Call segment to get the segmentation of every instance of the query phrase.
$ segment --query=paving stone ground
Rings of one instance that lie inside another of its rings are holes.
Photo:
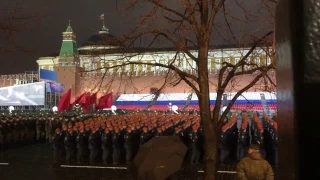
[[[9,165],[0,165],[0,180],[134,180],[133,175],[129,167],[126,171],[126,169],[95,169],[73,168],[64,168],[60,167],[60,164],[52,164],[52,150],[50,144],[38,144],[0,152],[0,163],[9,163]],[[201,166],[197,166],[193,167],[189,167],[173,175],[169,180],[199,180],[203,179],[202,174],[204,173],[198,173],[198,170],[201,170]],[[235,176],[231,174],[221,174],[219,179],[224,180],[230,180],[235,179]],[[101,164],[97,164],[97,166],[104,166]],[[125,165],[120,166],[124,167]]]

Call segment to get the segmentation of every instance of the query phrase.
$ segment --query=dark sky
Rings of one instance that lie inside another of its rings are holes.
[[[38,20],[30,20],[27,26],[31,26],[32,32],[25,32],[17,33],[14,37],[15,43],[20,45],[29,52],[24,52],[20,50],[15,50],[11,52],[0,53],[0,60],[2,65],[0,67],[0,74],[17,73],[29,70],[36,70],[36,61],[39,57],[49,55],[56,52],[59,52],[62,40],[62,33],[66,28],[70,19],[71,23],[73,29],[77,35],[77,42],[78,46],[85,42],[89,37],[97,32],[101,28],[102,24],[98,17],[103,13],[105,13],[105,20],[106,26],[110,29],[110,33],[116,36],[125,34],[135,27],[139,17],[149,8],[144,5],[134,9],[134,11],[123,13],[121,9],[122,5],[121,2],[130,2],[123,0],[96,0],[92,1],[86,0],[32,0],[24,1],[20,0],[19,3],[22,14],[46,15]],[[12,9],[12,0],[2,0],[7,6],[0,7],[1,8]],[[229,9],[234,13],[243,14],[239,8],[233,9],[231,8],[235,5],[231,5]],[[6,46],[8,42],[3,40],[3,36],[0,36],[0,43]],[[1,19],[7,15],[5,13],[1,14],[0,19]],[[247,26],[245,22],[240,26]],[[242,15],[244,19],[246,18]]]

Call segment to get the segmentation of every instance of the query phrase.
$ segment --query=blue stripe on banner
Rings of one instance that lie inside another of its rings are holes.
[[[169,105],[170,102],[173,104],[171,105],[185,105],[186,104],[186,100],[181,100],[183,101],[159,101],[155,102],[154,105]]]
[[[259,105],[261,104],[261,100],[248,100],[250,101],[244,100],[238,100],[233,104],[255,104]],[[190,105],[198,105],[198,100],[194,100],[190,102]],[[212,105],[216,104],[215,103],[215,100],[211,100],[210,103]],[[228,103],[230,102],[229,100]]]
[[[117,106],[144,106],[148,105],[151,101],[116,101],[114,105]],[[161,106],[165,105],[169,105],[170,102],[173,104],[171,105],[184,105],[186,104],[186,100],[184,100],[180,101],[158,101],[154,103],[155,106],[159,105]],[[238,100],[234,103],[237,104],[252,104],[261,105],[261,100],[248,100],[250,101],[244,100]],[[190,102],[190,105],[198,105],[198,100],[194,100]],[[267,100],[267,103],[270,104],[276,104],[276,100]],[[212,105],[216,104],[215,103],[215,100],[211,100],[210,103]]]
[[[125,106],[129,105],[130,106],[136,106],[147,105],[152,101],[116,101],[114,105],[117,106],[121,105]],[[186,103],[186,101],[184,100],[182,101],[159,101],[155,102],[154,105],[169,105],[170,102],[173,104],[171,105],[185,105]]]
[[[266,103],[269,104],[277,104],[277,100],[266,100]]]
[[[138,106],[147,105],[151,102],[149,101],[116,101],[114,105],[117,106],[121,106],[119,105],[124,106]]]

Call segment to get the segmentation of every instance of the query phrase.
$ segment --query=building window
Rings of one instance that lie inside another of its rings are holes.
[[[221,59],[215,59],[215,61],[216,69],[220,69],[221,65]]]
[[[129,72],[130,70],[130,65],[126,65],[125,68],[125,72]]]
[[[197,65],[195,61],[192,61],[192,69],[197,69]]]
[[[53,66],[49,66],[49,70],[53,71],[54,70]]]
[[[260,65],[260,58],[258,57],[256,58],[255,59],[255,63],[256,65]]]
[[[90,66],[90,65],[86,63],[85,65],[84,63],[85,70],[89,70]]]
[[[229,58],[225,58],[225,62],[227,63],[231,63],[231,59]]]
[[[113,63],[109,63],[108,67],[112,67],[107,70],[110,72],[113,72],[113,69],[115,68],[111,68],[114,66]]]
[[[165,65],[165,61],[164,60],[160,60],[160,64],[161,64]],[[158,68],[162,71],[166,69],[164,67],[160,67]]]
[[[244,69],[247,70],[249,69],[250,65],[251,64],[250,59],[245,59],[245,62]]]
[[[102,63],[100,63],[101,72],[103,72],[104,74],[105,70],[105,66],[104,62]]]
[[[239,63],[240,62],[240,58],[235,58],[235,65]]]
[[[271,60],[268,56],[267,61],[267,65],[270,65],[271,64]]]

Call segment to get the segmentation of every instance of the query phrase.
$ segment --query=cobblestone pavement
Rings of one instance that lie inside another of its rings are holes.
[[[52,164],[52,153],[51,146],[47,144],[36,144],[38,145],[29,146],[6,151],[0,152],[0,179],[3,180],[73,180],[134,180],[133,176],[129,169],[99,169],[77,168],[64,168],[60,167],[60,164]],[[200,165],[195,167],[189,167],[173,175],[169,180],[201,180],[203,173],[197,172],[203,168]],[[235,179],[235,174],[219,174],[219,180],[230,180]],[[230,167],[226,167],[221,170],[231,170]],[[9,163],[9,165],[5,165],[1,163]],[[98,164],[95,166],[103,166]]]

